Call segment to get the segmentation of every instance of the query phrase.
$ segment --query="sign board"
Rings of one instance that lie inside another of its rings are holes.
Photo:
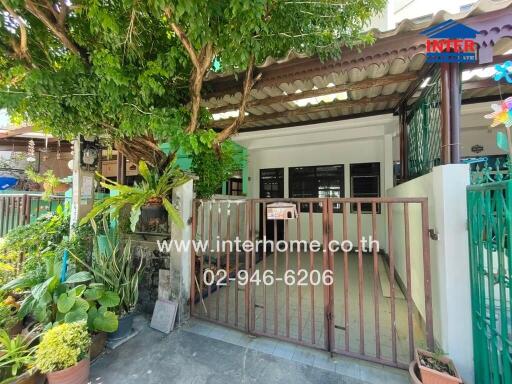
[[[290,203],[285,203],[277,202],[279,203],[274,203],[267,205],[267,220],[285,220],[296,219],[298,215],[297,210],[296,204]]]
[[[155,305],[151,322],[150,327],[167,334],[171,332],[174,327],[177,312],[178,304],[175,302],[163,299],[158,299]]]

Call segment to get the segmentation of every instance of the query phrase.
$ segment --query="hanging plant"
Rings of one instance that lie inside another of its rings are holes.
[[[45,173],[41,174],[36,173],[32,168],[28,168],[25,172],[28,179],[36,183],[42,184],[44,191],[42,196],[43,200],[50,200],[51,196],[58,192],[62,192],[62,189],[67,189],[67,186],[54,174],[53,170],[47,170]]]

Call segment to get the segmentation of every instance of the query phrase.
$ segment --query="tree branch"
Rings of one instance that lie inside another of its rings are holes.
[[[204,78],[211,65],[211,63],[213,56],[213,51],[212,44],[210,43],[203,47],[199,56],[199,66],[194,68],[191,75],[189,87],[191,100],[190,113],[190,122],[185,132],[192,133],[197,129],[201,104],[201,94]]]
[[[190,57],[195,68],[199,68],[200,66],[197,53],[186,35],[180,27],[176,23],[172,22],[172,12],[170,7],[165,7],[164,12],[165,16],[168,18],[171,28],[174,32],[183,45]]]
[[[25,8],[44,24],[52,33],[68,50],[81,57],[86,64],[89,65],[89,59],[83,50],[71,40],[65,27],[65,17],[67,13],[67,7],[62,9],[58,12],[53,8],[50,9],[51,13],[46,12],[40,8],[31,0],[25,0]],[[59,21],[62,17],[62,23]],[[57,12],[57,18],[55,15]]]
[[[19,48],[13,47],[17,55],[22,59],[26,60],[30,65],[32,61],[30,55],[28,51],[28,38],[26,26],[24,21],[14,10],[14,9],[9,6],[5,0],[0,0],[1,3],[6,10],[9,14],[16,22],[19,26],[20,32],[20,37]]]
[[[168,7],[163,11],[169,21],[171,28],[181,42],[188,54],[192,62],[193,66],[192,72],[190,77],[189,88],[191,100],[190,111],[190,120],[185,132],[190,133],[194,133],[198,126],[199,114],[201,106],[201,94],[204,78],[210,67],[214,54],[213,44],[210,42],[203,46],[199,54],[197,52],[188,38],[185,32],[176,23],[172,21],[172,10]]]
[[[245,119],[245,112],[250,92],[254,85],[261,77],[261,73],[254,78],[253,77],[254,65],[255,59],[253,54],[249,61],[244,81],[243,87],[242,96],[239,106],[239,113],[236,119],[228,126],[218,133],[214,143],[217,145],[221,143],[236,133],[237,133],[239,128],[243,123]]]

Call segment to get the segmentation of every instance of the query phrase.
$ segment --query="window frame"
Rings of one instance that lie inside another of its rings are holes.
[[[350,198],[377,198],[381,197],[381,162],[366,162],[364,163],[352,163],[349,165],[350,175],[349,179],[350,187]],[[377,192],[354,192],[354,180],[359,178],[376,178],[377,180],[376,187],[377,185]],[[363,172],[365,171],[354,172],[354,168],[358,166],[376,166],[373,172]],[[361,214],[372,214],[372,208],[370,203],[363,203],[361,206]],[[350,206],[350,213],[357,213],[357,204],[353,202]],[[381,213],[381,204],[377,204],[376,209],[376,213],[379,214]]]
[[[326,188],[321,188],[319,179],[329,180],[327,189],[333,185],[332,180],[337,181],[334,185],[339,186],[340,194],[339,198],[345,198],[345,164],[327,164],[325,165],[297,166],[288,168],[288,195],[290,199],[311,198],[311,199],[328,197],[329,196],[320,197],[320,190],[326,190]],[[314,181],[314,184],[309,191],[304,189],[301,194],[294,190],[294,178],[300,177],[297,172],[298,169],[303,169],[313,173],[307,176],[309,179]],[[329,177],[318,173],[318,168],[327,168],[329,167],[339,167],[340,173],[339,178]],[[321,203],[313,203],[313,212],[318,213],[322,212],[323,208]],[[338,203],[334,203],[333,212],[338,213],[342,212],[342,204]],[[300,212],[309,212],[309,203],[300,204]],[[312,196],[303,196],[308,194]],[[295,196],[298,194],[301,196]],[[334,198],[338,198],[335,195]]]

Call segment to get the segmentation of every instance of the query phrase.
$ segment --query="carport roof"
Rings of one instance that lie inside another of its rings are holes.
[[[373,45],[360,49],[342,50],[341,59],[322,62],[317,57],[304,57],[292,51],[283,59],[268,58],[256,69],[263,75],[252,91],[247,110],[248,114],[240,131],[279,127],[393,112],[404,99],[409,103],[413,102],[421,83],[428,74],[430,67],[425,61],[425,36],[420,35],[420,31],[450,19],[461,21],[480,32],[476,39],[480,49],[480,60],[489,64],[511,59],[512,47],[512,0],[501,1],[481,0],[465,12],[453,14],[443,11],[439,12],[426,21],[417,23],[411,20],[403,20],[394,30],[383,32],[373,30],[376,40]],[[217,127],[221,128],[231,122],[240,102],[243,73],[236,76],[232,74],[211,74],[208,83],[209,93],[205,95],[203,103],[214,115]],[[464,68],[463,100],[470,100],[497,97],[499,90],[492,78],[492,67],[485,71],[475,64]],[[502,86],[501,94],[512,93],[512,86]]]

